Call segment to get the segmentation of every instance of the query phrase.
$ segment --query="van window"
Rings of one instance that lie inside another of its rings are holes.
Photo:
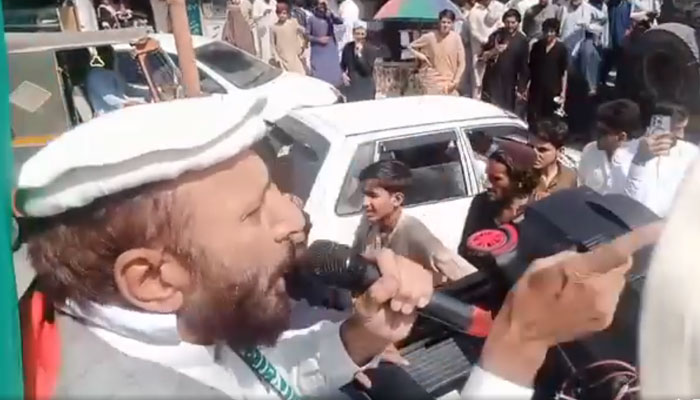
[[[363,196],[359,182],[359,173],[375,160],[400,160],[411,169],[413,177],[411,186],[406,192],[405,207],[459,198],[467,196],[466,183],[456,134],[452,131],[432,133],[378,142],[368,142],[359,146],[352,160],[344,181],[336,207],[336,213],[341,216],[361,212]]]
[[[200,83],[200,87],[202,92],[206,94],[226,94],[227,92],[225,88],[218,83],[210,76],[199,68],[198,67],[198,72]],[[176,53],[168,53],[168,55],[171,59],[174,64],[179,66],[179,59]]]
[[[465,173],[463,169],[456,134],[452,131],[433,133],[387,141],[379,143],[377,150],[379,159],[391,159],[400,161],[406,164],[412,171],[412,184],[406,192],[405,206],[409,206],[465,197],[467,196]]]
[[[225,79],[235,86],[241,89],[249,89],[257,87],[270,81],[282,74],[281,70],[273,67],[259,59],[223,41],[215,41],[195,49],[195,53],[197,60],[205,65],[217,74],[221,75]]]
[[[501,140],[511,140],[523,143],[528,143],[530,139],[530,133],[524,128],[519,126],[505,125],[493,125],[489,126],[473,126],[462,128],[461,132],[466,137],[472,153],[470,159],[475,176],[478,190],[482,191],[487,187],[486,168],[486,157],[493,144]]]

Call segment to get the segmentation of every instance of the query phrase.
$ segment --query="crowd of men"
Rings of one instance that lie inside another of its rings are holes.
[[[624,70],[621,56],[625,45],[655,22],[660,6],[658,1],[618,1],[606,2],[598,0],[512,0],[506,3],[495,0],[466,0],[462,2],[462,16],[446,10],[440,14],[440,27],[434,34],[438,39],[427,53],[421,50],[425,45],[427,35],[410,45],[416,56],[423,64],[422,77],[425,93],[460,94],[491,102],[503,108],[527,117],[532,127],[539,118],[570,114],[569,121],[572,129],[579,133],[586,133],[590,128],[591,117],[606,88],[617,84],[614,72],[618,69]],[[464,50],[453,45],[457,36],[455,32],[459,33]]]
[[[292,0],[288,1],[264,0],[232,0],[229,6],[223,39],[259,57],[264,61],[288,71],[313,76],[341,89],[350,101],[373,99],[376,93],[374,78],[374,65],[378,55],[377,48],[367,42],[367,24],[360,20],[360,10],[354,0],[344,0],[338,8],[337,14],[330,9],[327,1]]]
[[[425,33],[408,46],[419,65],[418,73],[423,94],[450,94],[479,98],[526,117],[533,127],[539,118],[567,115],[572,132],[585,135],[591,128],[592,114],[609,86],[622,86],[624,82],[616,82],[616,69],[624,70],[623,47],[654,23],[660,8],[659,0],[618,0],[607,2],[600,0],[511,0],[506,3],[496,0],[459,0],[461,14],[448,9],[440,13],[436,30]],[[360,9],[354,0],[343,0],[338,7],[338,14],[333,12],[326,1],[232,0],[223,38],[286,70],[315,76],[345,90],[349,101],[375,99],[374,64],[388,43],[367,42],[367,24],[360,20]]]

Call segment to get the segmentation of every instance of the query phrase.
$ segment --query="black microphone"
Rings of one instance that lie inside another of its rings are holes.
[[[364,292],[381,276],[378,267],[358,254],[354,253],[350,247],[330,241],[320,240],[311,244],[299,264],[303,270],[302,274],[307,274],[326,285],[358,292]],[[474,336],[483,337],[487,336],[491,325],[491,313],[480,308],[460,301],[443,293],[434,292],[427,306],[418,310],[420,314],[457,330]]]

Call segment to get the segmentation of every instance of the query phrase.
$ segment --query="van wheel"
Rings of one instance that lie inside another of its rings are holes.
[[[509,252],[515,249],[518,243],[518,233],[516,227],[510,224],[506,224],[494,229],[487,229],[476,232],[467,238],[467,247],[470,252],[476,254],[489,254],[495,257]]]

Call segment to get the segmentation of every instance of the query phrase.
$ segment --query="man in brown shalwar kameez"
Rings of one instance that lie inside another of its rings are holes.
[[[304,29],[300,27],[296,19],[289,18],[290,14],[288,4],[279,2],[276,7],[276,11],[278,18],[278,22],[271,28],[272,40],[272,51],[274,60],[283,70],[306,75],[306,71],[302,60],[304,39],[303,36]]]
[[[227,8],[227,15],[225,24],[223,30],[223,40],[251,54],[256,55],[254,39],[250,23],[251,21],[251,6],[249,0],[231,0]]]
[[[364,195],[364,218],[357,229],[353,248],[359,253],[369,256],[383,248],[388,248],[398,254],[416,262],[433,272],[433,286],[439,286],[451,281],[455,281],[475,271],[474,267],[455,252],[447,249],[441,241],[418,219],[405,213],[403,209],[406,188],[410,185],[412,178],[411,170],[403,162],[392,160],[384,160],[370,165],[361,172],[359,177]]]
[[[443,10],[439,16],[439,30],[422,35],[409,46],[417,59],[422,62],[422,81],[425,94],[440,94],[459,95],[457,88],[462,78],[466,64],[464,47],[459,35],[452,29],[456,16],[451,10]]]

